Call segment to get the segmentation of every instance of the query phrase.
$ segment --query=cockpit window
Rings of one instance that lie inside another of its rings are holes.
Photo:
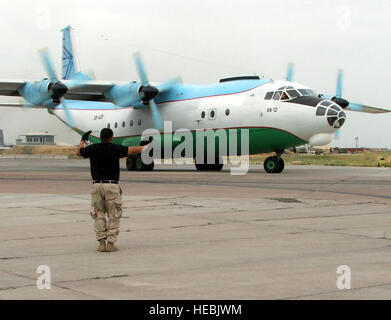
[[[279,100],[281,96],[281,91],[276,91],[273,97],[273,100]]]
[[[283,92],[281,96],[280,100],[289,100],[289,98],[287,94],[288,93]]]
[[[298,89],[298,90],[302,95],[307,96],[312,94],[306,89]]]
[[[270,100],[272,97],[274,93],[275,92],[267,92],[264,98],[266,100]]]
[[[267,100],[280,100],[284,101],[294,99],[302,96],[306,96],[315,95],[315,92],[309,89],[297,89],[291,86],[290,86],[279,87],[278,91],[272,92],[267,92],[265,95],[264,99]],[[328,107],[329,104],[324,105]]]
[[[295,90],[287,90],[287,92],[292,99],[300,96],[300,93]]]

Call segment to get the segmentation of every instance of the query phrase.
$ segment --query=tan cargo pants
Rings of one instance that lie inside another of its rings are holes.
[[[97,240],[106,240],[113,243],[117,242],[117,237],[119,233],[120,221],[122,214],[122,189],[118,184],[104,183],[96,183],[92,185],[91,198],[91,215],[94,220],[94,227]],[[107,222],[106,219],[105,213],[107,213]]]

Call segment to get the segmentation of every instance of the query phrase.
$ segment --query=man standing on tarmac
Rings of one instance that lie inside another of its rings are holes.
[[[92,131],[88,131],[83,135],[76,154],[85,158],[90,158],[90,169],[93,182],[91,194],[91,215],[94,220],[94,226],[97,240],[99,244],[97,251],[104,252],[109,252],[118,251],[119,249],[115,244],[119,232],[120,220],[122,213],[122,190],[118,183],[120,174],[119,165],[119,158],[125,157],[129,154],[134,154],[141,153],[143,147],[128,147],[112,143],[113,139],[113,131],[109,128],[103,128],[100,133],[101,143],[95,144],[85,147],[84,145]],[[107,221],[104,213],[107,213]]]

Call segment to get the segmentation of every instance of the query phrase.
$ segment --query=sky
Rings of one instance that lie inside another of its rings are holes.
[[[3,0],[0,15],[0,26],[3,36],[0,51],[0,79],[40,79],[46,76],[37,52],[43,47],[48,47],[60,75],[61,57],[61,29],[70,24],[74,29],[74,36],[81,66],[84,71],[93,71],[97,80],[130,81],[138,79],[132,60],[132,53],[141,51],[150,81],[160,82],[180,75],[184,83],[215,83],[221,78],[230,76],[256,74],[275,79],[284,79],[288,62],[295,63],[295,80],[313,88],[319,93],[335,94],[337,69],[341,68],[344,72],[343,98],[351,101],[391,109],[389,75],[391,50],[391,2],[387,0],[334,0],[309,1],[305,0],[274,1],[254,0],[193,0],[105,1],[97,0],[69,1],[37,0],[33,1],[15,0]],[[16,110],[9,108],[0,108],[0,127],[4,132],[6,143],[14,143],[19,134],[33,131],[48,130],[57,136],[55,141],[76,144],[81,138],[44,110]],[[358,145],[366,147],[391,147],[391,114],[376,115],[348,112],[348,118],[340,133],[340,137],[331,144],[342,147],[355,146],[355,137],[359,137]]]

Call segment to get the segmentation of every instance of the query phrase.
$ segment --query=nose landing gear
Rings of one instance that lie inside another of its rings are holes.
[[[265,159],[264,164],[264,168],[267,173],[280,173],[283,171],[284,167],[284,162],[280,155],[275,155],[277,156],[272,156]]]

